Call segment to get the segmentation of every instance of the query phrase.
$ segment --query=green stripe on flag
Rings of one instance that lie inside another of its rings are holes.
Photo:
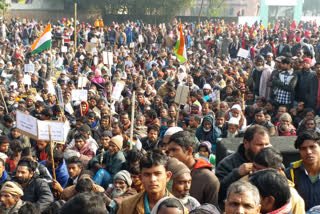
[[[36,54],[41,52],[45,50],[50,48],[52,45],[52,41],[50,40],[48,40],[45,42],[32,52],[32,54]]]
[[[174,49],[175,54],[177,58],[178,58],[181,63],[183,63],[187,60],[186,59],[183,55],[180,55],[177,53],[180,45],[180,41],[179,39],[176,43],[176,45]]]

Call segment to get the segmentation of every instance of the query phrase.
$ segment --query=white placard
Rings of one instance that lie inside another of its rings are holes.
[[[87,90],[73,89],[72,92],[72,101],[87,101],[87,95],[88,91]]]
[[[37,120],[36,118],[26,114],[20,111],[16,111],[16,116],[17,128],[23,132],[30,135],[32,137],[38,138],[37,137]]]
[[[72,107],[71,103],[67,103],[65,106],[65,108],[64,108],[66,112],[68,112],[71,116],[74,112],[74,111]]]
[[[122,90],[124,89],[124,83],[122,81],[118,81],[115,86],[112,92],[112,94],[111,98],[114,100],[118,101],[120,99]]]
[[[247,58],[249,57],[249,53],[251,53],[247,50],[240,48],[238,52],[238,56],[237,54],[238,57]]]
[[[62,53],[66,53],[68,50],[67,46],[61,46],[61,51]]]
[[[38,139],[41,140],[50,140],[49,135],[49,127],[50,125],[51,136],[51,140],[56,141],[65,141],[65,132],[67,132],[70,130],[65,130],[65,124],[62,122],[44,121],[38,120]]]
[[[35,69],[35,68],[34,64],[25,64],[24,67],[24,72],[27,73],[34,73]]]
[[[109,66],[113,65],[113,53],[112,52],[108,52],[108,64]]]
[[[189,94],[189,88],[188,86],[180,85],[179,85],[177,89],[176,95],[175,97],[175,101],[174,99],[175,103],[176,103],[184,105],[187,103],[187,99]]]
[[[55,89],[51,78],[48,82],[47,80],[48,88],[48,93],[53,94],[51,95],[56,95]]]
[[[86,87],[87,83],[87,78],[85,77],[80,76],[78,79],[78,88],[82,88]]]
[[[31,76],[29,75],[24,75],[24,76],[23,80],[25,85],[31,85]]]
[[[96,55],[93,60],[95,66],[99,64],[98,63],[99,59]]]
[[[103,64],[106,64],[104,65],[108,64],[108,52],[104,51],[103,52]]]

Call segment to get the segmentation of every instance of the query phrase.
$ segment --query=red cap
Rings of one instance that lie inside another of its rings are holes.
[[[311,68],[312,64],[312,60],[309,58],[305,58],[304,57],[303,62],[307,62],[310,66]]]

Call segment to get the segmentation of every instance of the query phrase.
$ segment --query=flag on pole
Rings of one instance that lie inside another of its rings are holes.
[[[180,24],[180,38],[177,42],[175,48],[175,53],[180,62],[183,63],[187,60],[187,56],[186,52],[185,41],[183,34],[183,31],[181,23]]]
[[[34,43],[32,46],[32,54],[40,53],[41,52],[51,47],[52,43],[51,25],[50,23],[45,29],[43,33],[41,35]]]

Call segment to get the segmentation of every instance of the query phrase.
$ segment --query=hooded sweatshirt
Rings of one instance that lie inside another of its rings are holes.
[[[218,179],[212,171],[213,165],[208,162],[207,160],[200,158],[196,160],[196,164],[195,165],[191,170],[192,181],[190,191],[190,195],[198,200],[200,204],[207,203],[214,204],[216,207],[218,204],[218,196],[220,184]]]
[[[212,152],[215,152],[216,148],[216,139],[220,137],[221,135],[221,131],[216,127],[215,126],[215,122],[214,118],[210,115],[206,115],[208,116],[205,116],[202,122],[201,126],[198,127],[196,131],[196,136],[199,141],[209,141],[212,145]],[[205,121],[209,121],[210,122],[212,127],[208,132],[204,130],[204,126],[203,125]]]

